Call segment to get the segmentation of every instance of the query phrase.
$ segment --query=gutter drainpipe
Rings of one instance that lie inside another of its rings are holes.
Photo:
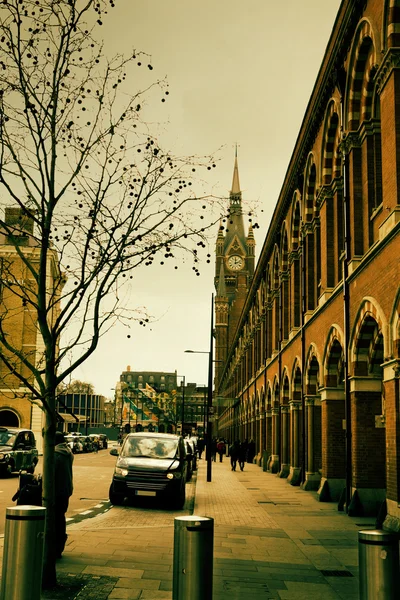
[[[350,396],[349,363],[350,325],[350,294],[348,276],[348,267],[351,256],[350,237],[350,220],[348,163],[346,149],[342,146],[343,166],[343,184],[344,240],[343,277],[343,297],[344,319],[344,377],[345,399],[345,420],[346,426],[345,449],[346,458],[345,477],[345,485],[346,513],[348,513],[351,499],[352,475],[352,438],[351,415],[351,400]],[[343,120],[344,116],[343,101],[342,102],[342,142],[343,140]]]

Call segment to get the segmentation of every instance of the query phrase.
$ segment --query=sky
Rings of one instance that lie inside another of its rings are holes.
[[[235,148],[237,144],[240,183],[245,210],[256,210],[259,229],[255,229],[257,258],[261,249],[295,144],[308,101],[312,91],[340,4],[340,0],[287,0],[280,2],[272,0],[146,0],[117,0],[115,8],[110,11],[102,29],[107,54],[128,53],[134,48],[147,53],[158,77],[168,81],[169,96],[165,108],[155,101],[146,107],[149,123],[161,124],[163,144],[176,154],[215,155],[217,160],[211,192],[228,198],[232,182]],[[200,276],[195,275],[190,262],[182,264],[179,270],[155,265],[135,272],[134,283],[129,299],[130,307],[145,306],[154,321],[146,327],[134,325],[129,337],[118,324],[102,338],[93,356],[74,372],[72,378],[92,383],[96,393],[112,398],[121,373],[129,365],[133,371],[175,371],[188,382],[206,385],[207,377],[214,270],[215,230],[210,241],[211,264],[200,263]],[[146,74],[132,77],[132,93],[146,84]],[[188,348],[205,354],[184,353]],[[248,216],[243,219],[247,230]]]

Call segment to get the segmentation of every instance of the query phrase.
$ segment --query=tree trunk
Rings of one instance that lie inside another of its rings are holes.
[[[42,586],[43,589],[51,589],[57,585],[56,570],[55,541],[55,487],[54,464],[55,432],[55,410],[52,415],[46,410],[46,421],[43,438],[43,501],[46,508],[46,523],[45,532],[44,555]]]

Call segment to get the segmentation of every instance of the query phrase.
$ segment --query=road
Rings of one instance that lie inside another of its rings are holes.
[[[97,451],[99,453],[79,454],[74,455],[73,473],[74,479],[74,492],[70,500],[67,519],[79,520],[93,516],[109,508],[108,493],[116,458],[109,453],[109,449]],[[4,534],[5,522],[5,512],[7,507],[17,505],[11,500],[18,487],[18,474],[10,477],[0,479],[0,535]],[[40,457],[35,473],[41,473],[42,461]]]

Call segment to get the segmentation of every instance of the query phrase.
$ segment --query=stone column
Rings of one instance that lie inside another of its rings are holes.
[[[384,523],[384,527],[396,531],[400,531],[400,471],[398,466],[400,454],[400,424],[399,420],[400,404],[400,359],[389,361],[383,365],[384,409],[383,417],[385,421],[386,429],[386,447],[387,451],[386,462],[387,498],[387,516]]]
[[[265,446],[267,458],[267,464],[265,468],[268,469],[269,465],[270,458],[272,454],[272,414],[271,409],[266,410],[265,419]]]
[[[265,412],[260,412],[259,419],[259,441],[260,439],[259,446],[259,463],[258,461],[259,466],[263,466],[263,462],[264,452],[266,450],[265,439],[265,423],[266,421],[265,416]]]
[[[300,404],[297,402],[290,402],[290,426],[291,449],[292,447],[290,470],[287,481],[293,485],[299,485],[301,478],[300,453],[300,441],[299,418],[299,410]]]
[[[318,491],[319,501],[338,502],[346,485],[345,472],[345,397],[343,388],[331,388],[327,387],[320,390],[322,418],[322,475]]]
[[[315,451],[314,447],[315,437],[314,419],[315,413],[315,402],[316,398],[313,396],[308,396],[305,398],[305,402],[307,417],[307,464],[304,484],[301,486],[305,490],[318,490],[321,478],[319,473],[315,469],[314,453]]]
[[[281,430],[282,434],[281,445],[282,456],[281,467],[279,474],[279,478],[284,478],[288,477],[290,471],[289,448],[289,437],[290,433],[289,420],[289,406],[284,404],[281,408]]]
[[[353,516],[363,515],[368,516],[376,515],[377,506],[386,499],[386,447],[385,424],[382,414],[382,378],[376,377],[352,376],[350,380],[351,408],[352,449],[352,499],[348,508],[348,515]]]
[[[272,408],[272,444],[272,453],[269,464],[269,470],[273,473],[278,473],[279,465],[279,407],[275,408]]]

